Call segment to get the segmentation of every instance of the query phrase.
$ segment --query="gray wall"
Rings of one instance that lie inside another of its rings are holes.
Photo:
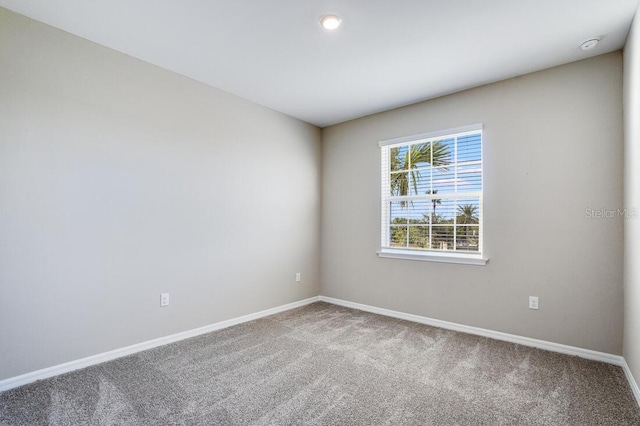
[[[622,207],[622,60],[617,52],[323,129],[322,155],[318,128],[12,13],[0,8],[0,361],[1,379],[320,294],[320,273],[324,295],[475,326],[618,354],[622,352],[622,219],[588,219],[584,210]],[[485,124],[485,249],[491,263],[484,267],[376,258],[379,241],[379,140],[476,123]],[[640,130],[636,119],[640,105],[637,24],[625,50],[626,207],[639,207]],[[640,374],[640,270],[631,260],[640,241],[638,221],[626,220],[626,278],[625,355],[637,378]],[[540,311],[527,310],[527,296],[540,296]],[[159,293],[171,292],[171,307],[159,308]],[[303,272],[303,284],[294,283],[294,272]]]
[[[624,205],[627,210],[640,214],[640,30],[639,15],[637,11],[624,51],[624,131],[625,135],[624,150],[625,155],[624,174]],[[630,215],[625,219],[624,228],[625,235],[624,242],[625,255],[624,260],[625,305],[624,326],[624,356],[636,380],[640,380],[640,217]]]
[[[616,354],[622,353],[623,297],[622,280],[622,219],[589,219],[584,210],[622,208],[622,55],[616,52],[337,125],[323,130],[321,273],[323,295],[424,316]],[[485,198],[485,251],[491,261],[486,267],[377,258],[380,236],[380,152],[377,143],[382,140],[476,123],[484,122]],[[527,308],[529,294],[540,297],[540,311]]]
[[[305,123],[20,16],[0,8],[0,380],[31,371],[314,296],[319,295],[320,130]],[[159,308],[159,293],[171,293],[171,306]],[[295,283],[295,272],[302,272],[303,283]]]

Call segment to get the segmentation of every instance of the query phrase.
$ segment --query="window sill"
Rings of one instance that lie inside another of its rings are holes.
[[[382,248],[376,254],[382,258],[387,258],[409,260],[449,263],[474,265],[485,266],[490,259],[484,258],[480,255],[465,255],[444,253],[424,252],[419,252],[411,250],[386,249]]]

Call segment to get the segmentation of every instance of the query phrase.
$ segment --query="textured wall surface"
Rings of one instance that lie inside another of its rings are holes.
[[[324,295],[395,310],[615,354],[622,354],[623,296],[622,260],[623,254],[623,218],[590,218],[588,211],[616,210],[622,207],[623,124],[622,119],[622,54],[615,52],[334,126],[323,130],[322,233],[322,286]],[[376,252],[380,243],[380,151],[377,141],[472,124],[484,123],[484,248],[490,260],[486,267],[378,258]],[[529,294],[541,298],[538,312],[527,308]]]
[[[320,129],[305,123],[7,11],[0,8],[0,381],[1,379],[314,296],[319,294]],[[160,309],[159,298],[161,292],[171,293],[171,306]],[[303,283],[295,283],[295,272],[302,272]]]

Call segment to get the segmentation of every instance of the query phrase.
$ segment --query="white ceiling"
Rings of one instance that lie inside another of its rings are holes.
[[[0,0],[1,6],[90,40],[322,127],[377,112],[619,49],[623,44],[639,0],[245,0]],[[329,33],[319,25],[320,16],[333,12],[343,18],[343,26]],[[595,37],[603,39],[593,51],[582,51],[577,47],[580,42]]]

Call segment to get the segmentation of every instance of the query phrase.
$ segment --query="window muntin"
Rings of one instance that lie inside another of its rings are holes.
[[[381,241],[382,251],[389,252],[398,251],[416,254],[450,254],[459,256],[480,257],[482,252],[482,125],[474,125],[458,129],[381,142],[382,156],[382,214]]]

